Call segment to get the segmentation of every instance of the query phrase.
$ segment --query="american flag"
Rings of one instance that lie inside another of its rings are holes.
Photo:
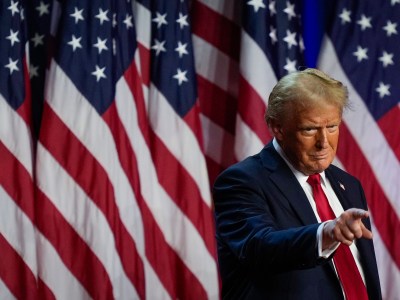
[[[319,67],[328,72],[334,77],[340,79],[349,87],[350,99],[352,107],[344,116],[344,123],[341,129],[341,139],[338,158],[345,169],[360,179],[363,185],[374,225],[374,239],[378,265],[384,299],[400,299],[400,243],[395,234],[400,231],[400,187],[399,183],[400,173],[400,133],[398,126],[400,119],[400,109],[399,105],[400,93],[399,79],[400,75],[400,53],[399,49],[400,39],[398,26],[400,18],[400,0],[384,1],[354,1],[342,0],[336,1],[333,7],[328,8],[331,13],[319,61]]]
[[[145,1],[134,3],[127,1],[77,1],[54,2],[52,10],[51,32],[54,48],[46,81],[45,96],[36,160],[36,214],[37,226],[41,233],[37,242],[38,262],[38,275],[43,282],[41,293],[47,298],[85,299],[89,298],[112,299],[195,299],[217,298],[219,293],[210,194],[206,167],[202,146],[190,29],[186,1]]]
[[[25,1],[1,1],[0,8],[0,19],[3,23],[0,29],[0,168],[0,299],[34,299],[37,295],[37,284],[36,275],[37,265],[35,247],[34,204],[33,165],[33,146],[31,132],[31,99],[28,69],[29,63],[29,52],[26,19]]]

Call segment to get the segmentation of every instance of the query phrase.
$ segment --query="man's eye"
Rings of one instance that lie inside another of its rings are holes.
[[[327,127],[328,132],[332,133],[336,131],[338,128],[338,126],[336,125],[332,125]]]
[[[303,128],[302,130],[303,134],[307,135],[311,135],[315,134],[316,130],[315,128]]]

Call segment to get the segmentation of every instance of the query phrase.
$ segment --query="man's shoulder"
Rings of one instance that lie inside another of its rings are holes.
[[[261,176],[266,174],[266,171],[268,174],[268,169],[265,165],[265,157],[266,147],[264,147],[259,153],[249,156],[242,160],[228,167],[217,176],[216,183],[220,180],[231,179],[235,180],[240,179],[240,181],[249,181],[258,180]]]
[[[262,165],[260,153],[251,156],[249,156],[242,160],[230,166],[224,170],[221,174],[222,175],[228,173],[238,173],[236,172],[243,173],[252,173],[256,170],[263,167],[262,166]]]
[[[343,181],[352,182],[357,182],[358,184],[359,180],[357,178],[346,171],[337,166],[333,164],[332,163],[326,171],[328,173],[332,176]]]

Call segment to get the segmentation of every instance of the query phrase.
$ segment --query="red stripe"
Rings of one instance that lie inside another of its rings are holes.
[[[0,235],[0,247],[1,251],[0,268],[0,278],[6,285],[13,295],[18,299],[38,299],[38,291],[35,277],[30,268],[24,262],[21,257],[7,241],[1,233]]]
[[[343,124],[340,131],[341,139],[338,150],[338,157],[345,167],[347,171],[357,177],[362,183],[366,196],[368,204],[370,210],[376,227],[388,251],[392,257],[398,268],[400,268],[400,244],[393,236],[393,232],[400,232],[400,222],[394,210],[380,186],[373,171],[364,156],[358,145],[349,131],[347,127]]]
[[[199,96],[199,100],[201,112],[205,115],[216,124],[223,128],[225,130],[234,135],[235,129],[235,123],[237,107],[238,103],[236,98],[230,95],[225,91],[220,88],[211,82],[199,75],[197,77]]]
[[[45,283],[40,279],[42,278],[38,278],[38,285],[39,295],[39,299],[46,300],[56,300],[56,298],[55,296]]]
[[[149,86],[150,84],[150,59],[151,57],[149,49],[148,49],[141,44],[137,42],[137,46],[139,53],[141,67],[140,72],[141,70],[141,75],[142,81],[144,85]]]
[[[262,99],[249,83],[240,75],[239,84],[239,92],[238,111],[240,115],[243,120],[252,130],[260,139],[264,144],[268,142],[272,137],[269,132],[266,122],[264,121],[264,117],[266,106]]]
[[[198,142],[199,146],[202,151],[202,153],[204,153],[203,142],[203,136],[201,124],[200,125],[199,112],[200,110],[198,102],[196,102],[183,118],[183,121],[185,121],[186,125],[191,129]]]
[[[105,269],[97,257],[88,246],[66,220],[63,216],[41,190],[36,189],[36,204],[37,227],[54,247],[63,262],[73,275],[85,288],[91,297],[95,299],[113,299],[112,286],[107,273]],[[45,258],[41,258],[44,259],[43,268],[46,268]]]
[[[194,274],[186,267],[184,263],[177,254],[170,246],[165,239],[162,232],[142,196],[140,184],[140,175],[138,172],[137,160],[123,126],[120,122],[110,122],[109,114],[114,115],[115,106],[111,106],[103,117],[109,125],[114,137],[118,140],[117,145],[121,163],[130,181],[143,216],[146,244],[146,255],[157,274],[172,298],[180,298],[184,299],[197,298],[201,299],[206,298],[206,293],[203,287]],[[133,64],[130,69],[126,72],[125,77],[136,99],[140,97],[138,109],[139,119],[141,129],[144,130],[143,134],[148,138],[150,134],[154,134],[148,127],[143,98],[141,91],[141,84],[137,79],[135,66]],[[175,177],[174,187],[179,180],[171,169],[168,177]],[[170,154],[163,158],[164,162],[168,161]],[[186,199],[195,199],[196,195],[194,192],[191,197]],[[186,185],[182,181],[181,186]],[[192,204],[196,204],[193,200]],[[210,210],[207,211],[211,214]],[[141,180],[147,180],[146,178]]]
[[[396,105],[396,106],[386,113],[378,122],[378,124],[384,134],[386,139],[396,156],[399,161],[400,159],[400,135],[398,131],[393,129],[394,124],[398,124],[398,123],[400,119],[400,110],[399,106]]]
[[[34,222],[34,194],[32,177],[30,175],[23,165],[14,156],[0,140],[0,183],[15,202],[24,212],[31,221]]]
[[[92,200],[103,213],[107,220],[114,235],[116,247],[121,259],[125,272],[135,287],[140,297],[145,299],[145,290],[144,267],[134,242],[124,224],[122,223],[119,210],[115,202],[113,185],[109,180],[106,172],[85,147],[68,129],[46,103],[44,106],[44,113],[46,114],[41,141],[44,146],[63,167]]]
[[[193,5],[192,9],[194,13],[192,16],[192,32],[229,56],[236,61],[239,61],[240,49],[240,42],[241,30],[239,26],[222,15],[216,12],[198,1],[193,1]]]
[[[118,119],[114,117],[117,114],[115,105],[111,105],[103,117],[109,126],[116,142],[119,158],[132,186],[134,190],[137,202],[143,217],[145,231],[146,251],[146,256],[170,295],[174,299],[189,299],[196,295],[200,295],[205,297],[205,292],[195,276],[188,270],[182,261],[168,244],[163,235],[162,231],[157,224],[141,193],[140,181],[136,157],[125,131],[125,129]],[[186,289],[191,286],[190,290]]]
[[[165,189],[171,198],[191,221],[199,232],[205,242],[207,248],[211,254],[215,257],[216,253],[214,236],[213,235],[214,229],[211,223],[211,210],[203,201],[197,184],[186,170],[172,154],[149,126],[140,83],[135,80],[136,73],[136,69],[132,63],[130,68],[125,75],[126,80],[133,94],[138,113],[139,125],[148,146],[151,151],[152,159],[157,171],[159,182]]]

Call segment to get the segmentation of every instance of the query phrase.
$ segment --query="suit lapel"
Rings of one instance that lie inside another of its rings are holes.
[[[287,201],[291,207],[293,211],[298,217],[304,225],[310,224],[318,222],[310,204],[301,186],[292,172],[285,162],[276,151],[271,143],[265,147],[261,153],[261,156],[264,167],[270,170],[271,174],[270,178],[279,190],[283,197],[280,201]]]
[[[342,206],[344,210],[346,210],[352,207],[352,205],[349,200],[346,196],[345,189],[346,188],[342,182],[338,179],[336,177],[334,173],[330,167],[324,172],[329,180],[330,183]]]

